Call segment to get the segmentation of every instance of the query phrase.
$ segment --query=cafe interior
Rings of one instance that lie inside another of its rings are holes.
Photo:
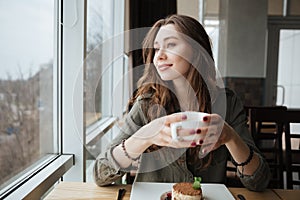
[[[142,55],[142,41],[150,27],[159,19],[175,14],[187,15],[196,19],[201,23],[210,37],[218,81],[235,92],[241,100],[248,120],[247,125],[254,142],[268,163],[272,176],[266,190],[259,192],[250,191],[244,187],[239,178],[236,167],[228,157],[226,172],[226,182],[213,185],[202,183],[204,196],[208,199],[228,199],[300,199],[300,78],[300,0],[129,0],[64,0],[45,1],[31,0],[0,1],[1,46],[0,104],[0,199],[156,199],[163,199],[162,195],[173,188],[169,183],[152,183],[146,186],[135,182],[135,172],[128,172],[111,185],[103,187],[96,185],[93,176],[93,168],[97,156],[103,152],[120,131],[125,119],[128,101],[137,89],[137,83],[144,70]]]

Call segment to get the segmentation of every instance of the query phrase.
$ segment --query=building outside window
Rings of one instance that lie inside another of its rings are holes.
[[[0,39],[0,108],[0,190],[11,183],[26,172],[30,170],[33,166],[58,153],[58,137],[56,125],[56,108],[57,88],[56,78],[57,67],[54,55],[57,50],[55,45],[56,39],[55,33],[56,29],[55,25],[56,14],[54,1],[47,1],[31,0],[27,1],[17,0],[11,1],[0,1],[0,22],[1,28]]]

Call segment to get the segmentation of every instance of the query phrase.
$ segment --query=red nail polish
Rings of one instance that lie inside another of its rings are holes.
[[[199,141],[200,146],[202,143],[203,145],[203,140],[201,138]]]
[[[195,134],[195,130],[191,130],[190,132],[191,136],[193,134]]]
[[[196,142],[192,142],[191,145],[191,146],[195,147],[196,146]]]
[[[187,117],[186,115],[182,115],[182,119],[184,120],[188,118]]]
[[[171,191],[170,193],[169,191],[167,194],[168,199],[171,199],[172,195]]]
[[[208,117],[206,115],[204,118],[203,116],[203,121],[208,121]]]
[[[198,135],[199,134],[201,133],[201,129],[197,129],[196,131]]]

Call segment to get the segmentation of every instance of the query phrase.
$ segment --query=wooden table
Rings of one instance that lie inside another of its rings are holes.
[[[103,187],[98,187],[95,183],[72,182],[61,182],[56,185],[52,191],[44,198],[47,200],[55,200],[70,199],[74,200],[79,199],[95,199],[108,200],[112,200],[116,199],[119,188],[125,188],[127,192],[122,200],[130,200],[131,185],[119,185]],[[248,200],[253,200],[251,199],[260,200],[278,200],[282,199],[287,200],[298,200],[300,196],[300,190],[292,190],[272,189],[268,189],[263,192],[254,192],[250,191],[245,188],[229,188],[229,190],[236,199],[238,194],[242,194]]]

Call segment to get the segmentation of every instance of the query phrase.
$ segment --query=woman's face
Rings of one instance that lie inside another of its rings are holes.
[[[191,66],[192,50],[191,46],[181,37],[181,33],[177,32],[173,24],[167,24],[169,25],[162,26],[158,32],[154,41],[154,45],[155,53],[153,60],[153,62],[161,78],[166,81],[175,80],[179,78],[185,77],[186,74]]]

